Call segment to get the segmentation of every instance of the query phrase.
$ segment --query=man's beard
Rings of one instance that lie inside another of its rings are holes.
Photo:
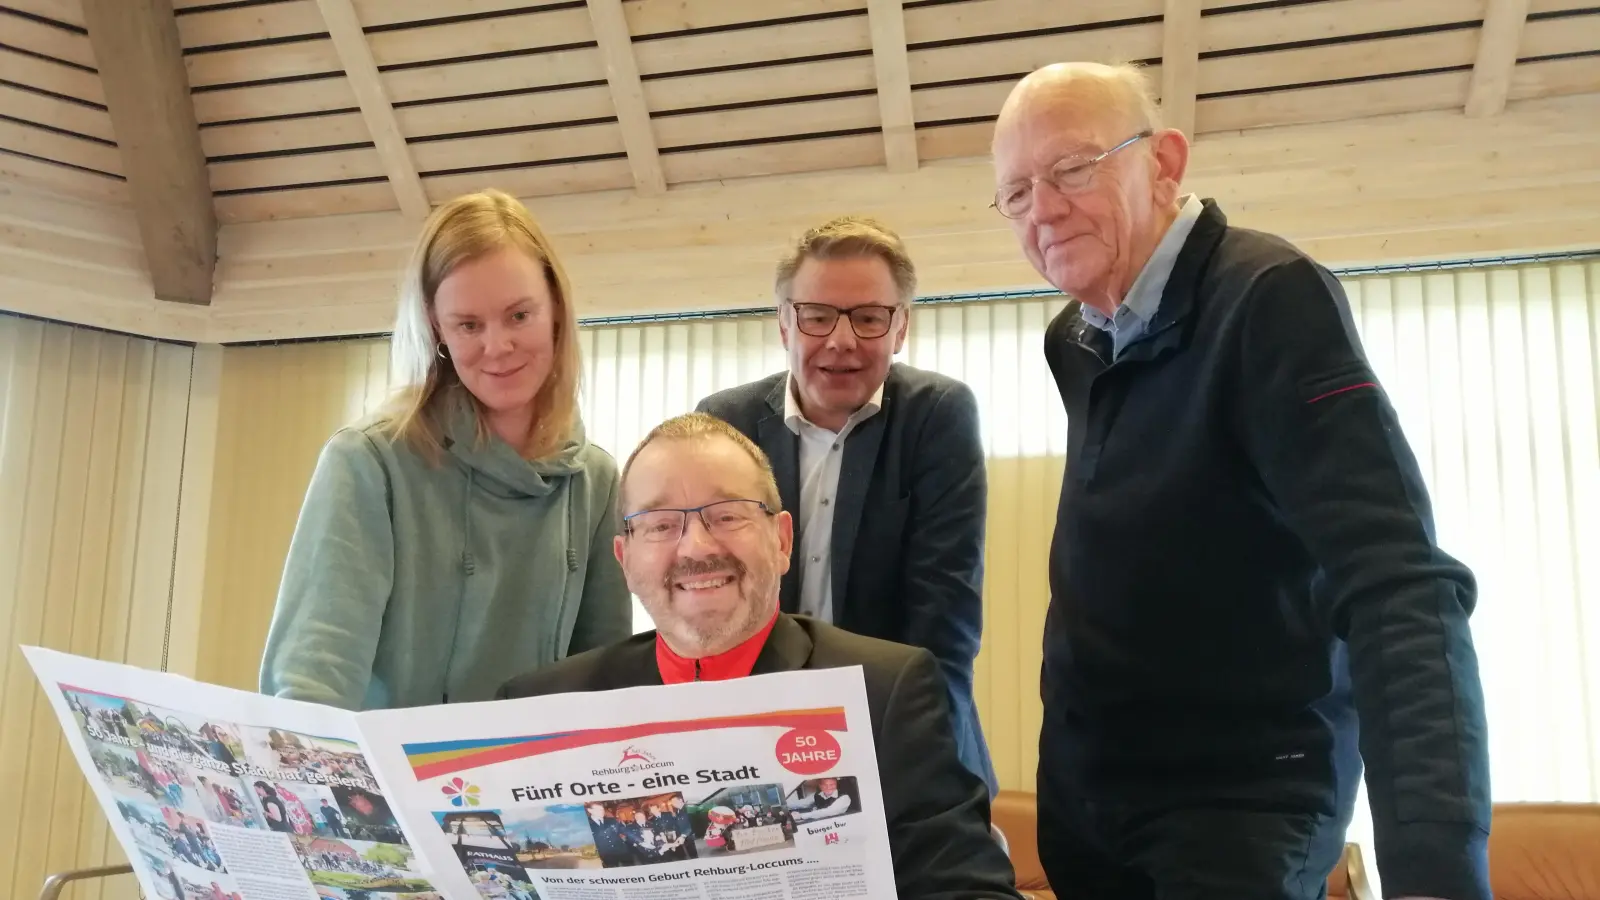
[[[758,631],[774,613],[778,588],[777,578],[770,569],[751,570],[735,557],[723,556],[704,560],[684,560],[674,567],[661,584],[661,601],[646,606],[655,618],[655,606],[663,605],[661,621],[671,623],[671,636],[690,644],[692,649],[705,653],[722,652],[737,644],[739,640]],[[692,617],[680,615],[674,607],[674,584],[710,573],[724,573],[732,576],[741,601],[737,608],[725,615]]]

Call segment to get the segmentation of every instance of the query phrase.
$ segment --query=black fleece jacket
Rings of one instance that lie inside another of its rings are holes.
[[[1229,225],[1209,199],[1187,240],[1146,333],[1114,362],[1107,335],[1086,323],[1074,301],[1049,325],[1044,349],[1069,417],[1068,460],[1051,554],[1051,601],[1044,642],[1045,766],[1054,767],[1080,794],[1120,803],[1237,803],[1348,817],[1364,761],[1385,894],[1487,900],[1488,762],[1482,691],[1468,621],[1477,592],[1471,571],[1436,546],[1430,502],[1415,458],[1360,345],[1342,289],[1334,277],[1282,239]]]

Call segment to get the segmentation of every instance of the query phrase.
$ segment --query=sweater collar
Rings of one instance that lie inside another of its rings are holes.
[[[525,460],[515,448],[480,427],[477,409],[467,390],[459,385],[451,385],[440,399],[445,445],[449,454],[475,474],[474,485],[495,495],[508,498],[540,497],[550,494],[555,488],[555,480],[581,471],[581,452],[586,440],[581,420],[575,420],[569,437],[554,454],[542,459]]]
[[[658,670],[664,685],[696,681],[728,680],[750,675],[778,619],[777,611],[760,631],[738,645],[722,653],[696,659],[681,656],[669,647],[658,631],[655,642],[655,653]]]

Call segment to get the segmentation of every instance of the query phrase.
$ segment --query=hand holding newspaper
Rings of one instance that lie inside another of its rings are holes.
[[[792,672],[734,680],[411,709],[356,713],[204,684],[181,677],[25,646],[81,766],[137,873],[146,898],[170,900],[817,900],[896,896],[866,696],[859,668]]]

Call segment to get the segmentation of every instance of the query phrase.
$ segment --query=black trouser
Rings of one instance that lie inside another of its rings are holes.
[[[1339,859],[1348,822],[1324,814],[1239,808],[1235,805],[1127,806],[1089,800],[1047,782],[1048,776],[1042,770],[1038,802],[1038,850],[1047,878],[1058,896],[1100,900],[1317,900],[1325,898],[1327,877]]]

